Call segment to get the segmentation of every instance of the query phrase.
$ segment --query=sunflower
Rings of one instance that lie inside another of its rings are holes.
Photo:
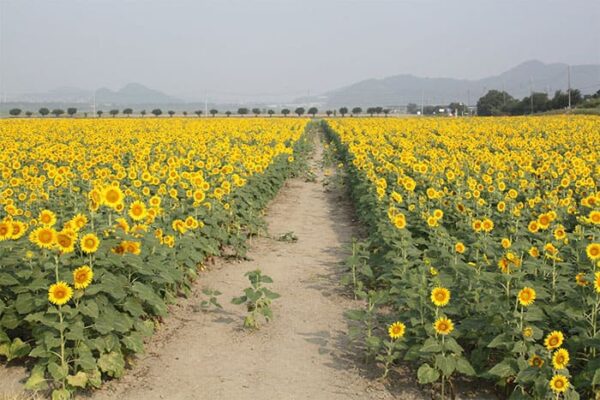
[[[398,229],[404,229],[406,226],[406,219],[404,214],[400,213],[398,213],[398,214],[394,216],[393,222],[395,227]]]
[[[599,225],[600,223],[600,211],[597,211],[595,210],[590,212],[588,218],[592,224]]]
[[[548,214],[541,214],[538,218],[537,222],[538,222],[540,228],[543,229],[547,229],[549,226],[552,220],[550,215]]]
[[[91,254],[96,252],[98,250],[100,242],[99,238],[93,233],[88,233],[81,238],[80,242],[80,246],[82,251],[87,254]]]
[[[472,223],[472,227],[475,232],[478,232],[482,230],[482,221],[480,220],[474,220]]]
[[[534,258],[538,258],[540,254],[538,248],[534,246],[532,246],[529,250],[529,255]]]
[[[457,242],[455,245],[455,251],[458,253],[463,254],[466,250],[466,246],[461,242]]]
[[[562,369],[566,369],[570,359],[569,354],[569,353],[566,349],[560,348],[554,352],[552,358],[552,362],[554,369],[558,370]]]
[[[11,221],[1,221],[0,224],[0,241],[9,239],[12,237],[13,229],[13,225]]]
[[[74,251],[75,242],[76,236],[74,231],[70,230],[64,230],[56,234],[56,239],[55,243],[61,253],[70,253]]]
[[[532,327],[528,326],[529,327],[525,327],[522,332],[524,338],[529,338],[533,337],[534,331]]]
[[[434,328],[437,334],[446,335],[450,334],[454,329],[454,325],[451,319],[445,318],[447,317],[443,317],[438,319],[434,322]]]
[[[123,231],[128,232],[129,232],[130,228],[130,226],[126,219],[122,218],[117,218],[115,221],[117,227],[122,229]]]
[[[450,291],[448,289],[441,287],[437,287],[432,290],[431,295],[430,297],[435,306],[440,307],[446,306],[449,303],[451,295]]]
[[[543,366],[544,362],[544,361],[541,357],[537,355],[533,355],[529,360],[528,362],[531,367],[535,367],[540,368]]]
[[[85,215],[81,214],[77,214],[72,220],[73,223],[76,230],[78,231],[82,229],[87,223],[88,222],[88,218]]]
[[[564,336],[562,332],[558,331],[553,331],[547,335],[544,341],[544,345],[549,351],[555,349],[559,348],[563,343],[564,339]]]
[[[30,241],[42,248],[51,249],[55,243],[57,234],[53,228],[47,227],[40,227],[31,232],[29,237]]]
[[[577,285],[580,286],[584,287],[589,285],[589,283],[586,279],[585,277],[586,275],[584,272],[580,272],[576,274],[575,279]]]
[[[597,293],[600,293],[600,272],[596,272],[594,276],[594,286]]]
[[[78,268],[73,271],[73,275],[74,287],[77,289],[84,289],[89,286],[93,278],[93,271],[89,266],[85,265]]]
[[[435,218],[439,220],[439,219],[443,218],[444,214],[444,212],[440,209],[436,209],[435,211],[434,209],[433,215]]]
[[[508,238],[503,238],[502,237],[501,244],[504,249],[507,249],[511,247],[511,240]]]
[[[139,221],[144,219],[147,215],[147,210],[146,206],[143,202],[135,200],[131,205],[130,204],[128,215],[135,221]]]
[[[532,288],[528,287],[524,287],[518,294],[518,299],[519,303],[523,306],[529,306],[534,303],[534,302],[536,298],[536,291]]]
[[[537,221],[531,221],[528,225],[528,230],[532,233],[537,233],[539,230],[539,225]]]
[[[119,187],[115,186],[108,186],[102,191],[101,198],[103,204],[110,207],[115,208],[123,201],[124,197],[124,193]]]
[[[497,210],[500,212],[504,212],[506,208],[506,205],[504,201],[500,201],[497,205]]]
[[[139,255],[141,252],[141,244],[140,242],[130,241],[123,241],[121,245],[123,247],[124,251],[125,252],[130,253],[135,255]]]
[[[427,219],[427,223],[429,227],[437,227],[438,225],[438,219],[437,219],[433,216],[429,216]]]
[[[13,240],[16,240],[22,237],[25,233],[27,229],[27,225],[24,223],[20,221],[12,221],[12,230],[10,238]]]
[[[563,375],[559,374],[555,374],[551,380],[550,379],[549,385],[552,391],[556,393],[564,393],[569,387],[569,381],[567,377]]]
[[[593,261],[600,259],[600,243],[590,243],[586,248],[586,253],[589,258]]]
[[[196,203],[200,203],[204,201],[206,197],[205,192],[202,190],[198,189],[193,192],[193,196],[194,200]]]
[[[44,226],[49,227],[53,226],[56,223],[57,219],[55,213],[49,210],[45,210],[47,209],[41,211],[38,217],[38,221]]]
[[[482,222],[482,230],[486,232],[490,232],[493,230],[494,226],[494,222],[491,220],[487,218],[485,218]]]
[[[404,336],[405,332],[405,326],[406,325],[401,322],[397,321],[392,324],[388,327],[388,333],[390,337],[391,338],[395,340],[400,338]]]
[[[562,225],[558,225],[555,229],[553,233],[553,237],[554,236],[556,240],[562,240],[566,238],[566,234],[565,229]]]
[[[72,288],[65,282],[61,281],[51,285],[48,291],[48,298],[50,302],[56,305],[60,306],[66,304],[71,298],[73,294]]]

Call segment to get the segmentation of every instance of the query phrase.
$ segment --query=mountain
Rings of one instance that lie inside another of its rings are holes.
[[[109,89],[103,88],[96,91],[96,103],[101,104],[127,105],[148,104],[171,104],[182,103],[182,100],[169,96],[161,92],[136,83],[130,83],[117,91],[113,91]]]
[[[96,103],[99,105],[107,105],[132,106],[144,104],[145,105],[157,105],[178,104],[183,102],[183,101],[137,83],[129,83],[119,90],[115,91],[105,88],[98,89],[95,93]],[[92,104],[94,100],[94,91],[71,87],[60,87],[44,93],[30,93],[10,96],[7,100],[12,102],[33,103],[41,103]]]
[[[529,95],[530,91],[547,92],[552,96],[555,90],[566,90],[568,85],[568,65],[560,63],[546,64],[535,60],[523,63],[501,74],[477,80],[420,77],[409,74],[397,75],[381,79],[369,79],[316,96],[296,99],[295,102],[320,104],[328,107],[351,106],[384,106],[405,105],[409,103],[446,104],[455,101],[473,104],[490,89],[504,90],[513,96],[520,98]],[[571,65],[571,87],[579,89],[585,94],[595,92],[600,89],[600,65]]]

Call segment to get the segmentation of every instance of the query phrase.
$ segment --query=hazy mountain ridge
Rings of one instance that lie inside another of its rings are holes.
[[[477,80],[420,77],[410,74],[402,74],[379,79],[369,79],[316,96],[296,99],[297,103],[316,103],[331,107],[345,106],[404,105],[409,103],[444,104],[456,101],[472,104],[489,89],[505,90],[513,96],[519,98],[529,95],[531,89],[538,92],[549,92],[550,96],[557,90],[566,90],[568,85],[568,65],[561,63],[546,64],[536,60],[523,63],[501,74]],[[600,89],[600,65],[571,65],[571,87],[579,89],[585,94],[595,92]]]

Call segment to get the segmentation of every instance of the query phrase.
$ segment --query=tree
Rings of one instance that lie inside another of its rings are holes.
[[[26,111],[25,114],[27,117],[31,117],[33,114],[34,113],[30,111]]]
[[[96,112],[98,116],[98,118],[102,118],[101,117],[103,113],[103,111],[101,110],[99,110]]]
[[[239,108],[237,111],[238,114],[241,115],[247,115],[249,112],[248,108],[242,107],[244,108]]]
[[[228,118],[229,117],[232,115],[232,112],[228,110],[228,111],[225,112],[225,114]]]
[[[417,113],[419,110],[418,105],[414,103],[409,103],[406,108],[406,112],[409,114],[417,114]]]
[[[162,115],[162,110],[160,109],[154,109],[150,112],[156,117],[160,117],[158,116]]]
[[[342,116],[342,119],[348,112],[348,108],[346,107],[341,107],[339,110],[339,112]]]
[[[374,107],[374,111],[378,116],[383,112],[383,108],[380,106],[376,106],[378,107]]]
[[[14,117],[16,117],[21,114],[22,110],[18,108],[14,108],[9,110],[9,114]]]
[[[286,115],[290,114],[290,110],[286,108],[285,108],[281,110],[281,114],[285,116],[288,116]]]
[[[269,116],[270,117],[274,116],[272,115],[275,114],[275,111],[271,109],[270,108],[267,112]]]
[[[514,101],[514,98],[507,93],[496,90],[490,90],[483,96],[477,101],[477,114],[481,116],[485,116],[500,115],[506,114],[508,110],[507,106]]]
[[[195,114],[199,117],[202,117],[200,116],[204,113],[203,112],[202,110],[198,110],[194,111],[194,113]]]
[[[116,117],[119,113],[119,110],[117,109],[113,109],[109,111],[109,113],[112,117]]]
[[[145,109],[140,111],[140,115],[143,117],[147,114],[146,110]]]
[[[458,115],[463,115],[466,111],[467,113],[467,108],[465,104],[457,102],[453,102],[448,105],[448,107],[453,114]]]
[[[370,107],[369,108],[368,107],[366,111],[372,118],[375,112],[375,108],[374,107]]]
[[[77,113],[77,108],[71,107],[69,108],[67,108],[67,114],[71,117]]]
[[[354,115],[358,115],[362,113],[362,108],[360,107],[354,107],[352,110],[352,114]]]
[[[298,117],[302,116],[305,112],[305,109],[303,107],[299,107],[297,108],[296,108],[294,112],[298,115]]]
[[[254,108],[253,107],[252,112],[255,116],[256,118],[261,112],[262,111],[258,108]]]
[[[316,107],[312,107],[307,111],[308,115],[309,113],[313,119],[318,112],[318,109]]]
[[[391,110],[386,108],[387,109],[383,109],[383,111],[382,111],[386,118],[388,116]]]
[[[43,107],[44,108],[40,108],[38,111],[39,114],[44,117],[48,115],[50,112],[51,111],[47,108]]]
[[[129,118],[133,112],[134,111],[130,108],[126,108],[123,110],[123,114],[128,116]]]
[[[64,114],[64,110],[60,109],[53,109],[51,113],[52,114],[56,117],[58,117],[63,114]]]
[[[187,117],[188,113],[187,111],[183,111],[182,113],[184,117]]]
[[[217,115],[219,111],[216,109],[212,109],[209,111],[213,118],[214,117],[216,116],[216,113]]]
[[[325,112],[328,117],[332,115],[333,113],[333,111],[332,110],[328,110]]]
[[[171,110],[170,110],[166,113],[168,113],[170,117],[174,117],[173,116],[175,113],[175,111]]]

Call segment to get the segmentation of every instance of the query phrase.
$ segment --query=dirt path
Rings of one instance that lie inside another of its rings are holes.
[[[401,393],[367,377],[372,372],[359,366],[348,342],[343,312],[353,306],[352,301],[342,295],[339,283],[339,263],[345,256],[342,246],[352,239],[353,227],[349,206],[340,192],[326,190],[323,185],[324,174],[320,165],[323,149],[318,142],[312,164],[318,181],[309,183],[301,179],[289,180],[267,210],[269,233],[272,239],[292,230],[298,238],[297,243],[288,243],[266,238],[253,239],[248,255],[251,261],[237,262],[220,262],[200,278],[199,288],[207,286],[221,291],[220,301],[225,310],[207,313],[195,312],[202,296],[200,292],[180,304],[166,322],[164,330],[156,335],[149,347],[149,351],[123,379],[107,384],[93,399],[251,399],[362,399],[421,398],[412,384],[404,385]],[[274,302],[275,319],[256,333],[241,329],[245,309],[228,303],[233,296],[239,296],[248,283],[243,273],[258,268],[275,280],[271,288],[282,296]]]

